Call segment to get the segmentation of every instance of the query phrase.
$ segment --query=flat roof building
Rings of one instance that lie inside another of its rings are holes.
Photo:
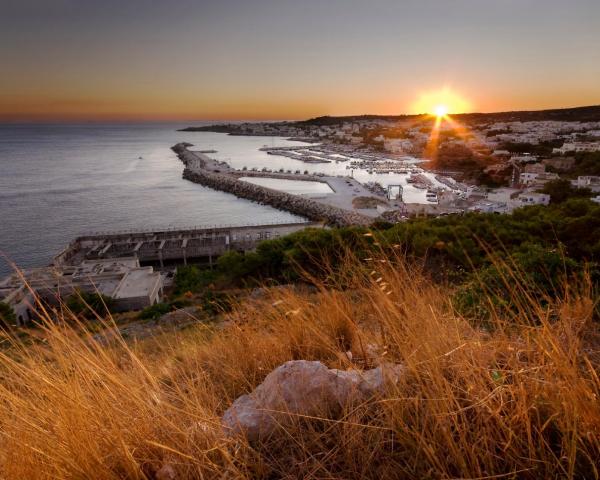
[[[0,300],[6,303],[13,308],[19,325],[25,324],[33,319],[38,299],[51,304],[56,304],[77,292],[98,293],[111,298],[116,311],[138,310],[159,302],[163,292],[163,277],[150,266],[141,268],[136,258],[109,259],[85,260],[77,266],[54,266],[16,272],[0,282]]]

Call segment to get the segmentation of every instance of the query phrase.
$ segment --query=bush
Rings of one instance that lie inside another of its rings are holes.
[[[189,291],[192,292],[197,292],[203,288],[205,288],[213,282],[214,282],[217,276],[215,272],[211,270],[203,270],[194,265],[178,266],[174,279],[175,289],[175,293],[179,295]]]
[[[184,298],[177,298],[168,303],[172,309],[179,309],[187,307],[192,305],[192,301]]]
[[[258,273],[263,265],[262,259],[254,252],[250,252],[245,254],[234,251],[229,251],[222,255],[217,261],[217,269],[220,274],[226,277],[228,281],[233,282],[242,278],[250,274]]]
[[[583,175],[592,175],[596,176],[600,175],[600,152],[579,152],[575,154],[575,159],[576,161],[574,169],[572,173],[576,176]]]
[[[583,188],[575,188],[568,179],[557,179],[546,183],[540,191],[542,193],[550,194],[551,203],[561,203],[571,198],[588,198],[592,196],[591,190]]]
[[[201,305],[203,310],[208,314],[215,315],[226,312],[230,312],[232,309],[232,305],[230,297],[224,293],[220,292],[207,291],[203,296],[201,300]]]
[[[531,298],[535,298],[538,306],[545,307],[552,299],[564,296],[568,280],[583,272],[583,267],[572,259],[566,257],[559,251],[544,248],[536,244],[523,245],[516,253],[503,260],[499,260],[470,276],[471,280],[465,283],[454,296],[454,306],[462,315],[487,322],[495,315],[499,314],[508,319],[517,317],[521,323],[534,316],[539,312],[530,312],[526,306],[531,304]]]
[[[145,308],[140,312],[139,317],[140,319],[149,320],[154,320],[160,317],[165,314],[169,313],[172,309],[171,305],[164,303],[158,303]]]
[[[88,342],[78,329],[54,325],[49,318],[42,348],[19,347],[3,358],[0,380],[0,422],[5,440],[0,465],[4,478],[212,478],[426,478],[597,479],[600,414],[596,328],[590,321],[590,307],[597,299],[586,286],[554,304],[555,324],[538,327],[518,324],[484,333],[447,308],[449,292],[405,265],[390,265],[394,258],[373,256],[377,275],[364,274],[364,259],[338,268],[339,275],[355,279],[352,290],[321,284],[319,291],[308,293],[298,289],[273,289],[265,298],[237,305],[229,321],[213,329],[201,324],[138,342],[133,349],[122,343]],[[219,419],[237,398],[254,390],[272,370],[290,360],[320,361],[329,369],[362,371],[379,365],[387,387],[371,399],[349,394],[347,403],[327,406],[316,389],[309,391],[324,408],[317,414],[275,412],[283,421],[275,433],[250,443],[243,434],[224,430]],[[398,384],[394,386],[385,369],[391,362],[403,365]],[[539,304],[540,321],[546,322],[548,309]],[[529,307],[536,308],[536,296]]]
[[[85,318],[92,319],[97,318],[97,316],[103,317],[111,312],[114,305],[114,300],[107,296],[97,293],[91,293],[79,291],[68,297],[65,303],[69,310],[76,315]]]
[[[0,302],[0,327],[11,327],[16,324],[17,321],[16,316],[12,308],[8,304],[4,302]]]

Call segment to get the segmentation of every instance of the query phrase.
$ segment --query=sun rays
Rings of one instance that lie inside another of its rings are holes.
[[[449,130],[463,141],[469,137],[469,133],[463,125],[453,118],[451,114],[464,113],[470,109],[470,102],[461,95],[447,87],[434,91],[422,92],[412,107],[415,112],[427,114],[426,123],[433,122],[428,140],[424,149],[423,156],[435,162],[437,157],[440,140],[441,132]]]
[[[462,113],[470,110],[471,106],[469,101],[460,94],[448,87],[444,87],[437,90],[421,92],[413,104],[411,108],[415,113],[423,113],[434,114],[441,117],[451,114]]]

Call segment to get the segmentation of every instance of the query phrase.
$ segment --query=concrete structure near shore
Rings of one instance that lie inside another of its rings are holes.
[[[78,264],[84,261],[91,261],[101,259],[117,259],[125,257],[135,258],[142,265],[150,265],[161,268],[169,264],[203,263],[211,265],[217,257],[228,251],[246,252],[254,250],[261,241],[276,238],[310,227],[322,228],[322,223],[290,223],[281,224],[246,226],[200,227],[183,229],[157,230],[142,232],[113,232],[80,236],[54,258],[54,265],[59,267]]]
[[[112,299],[114,311],[139,310],[159,302],[163,292],[163,277],[150,266],[141,268],[139,262],[136,258],[105,259],[85,260],[74,266],[68,265],[44,267],[15,273],[0,282],[0,300],[10,306],[15,313],[18,325],[23,325],[35,319],[35,312],[40,301],[50,305],[57,305],[72,295],[80,292],[101,294]]]
[[[310,227],[322,228],[322,224],[314,223],[281,224],[229,227],[215,227],[159,230],[151,231],[97,233],[78,237],[56,256],[52,266],[17,272],[0,281],[0,301],[8,304],[14,311],[19,325],[23,325],[33,320],[39,301],[55,306],[77,292],[98,293],[111,298],[116,311],[139,310],[159,302],[162,298],[165,274],[155,271],[154,267],[164,268],[168,265],[186,264],[190,262],[211,265],[217,257],[228,251],[248,252],[254,250],[261,241],[280,237]]]

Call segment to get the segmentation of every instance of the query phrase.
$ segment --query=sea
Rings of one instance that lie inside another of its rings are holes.
[[[238,225],[305,221],[301,217],[219,192],[182,179],[183,165],[169,148],[181,141],[197,144],[199,149],[217,149],[222,157],[257,163],[267,154],[258,150],[262,146],[305,145],[276,137],[235,137],[224,134],[176,131],[187,124],[141,124],[40,124],[0,125],[0,279],[11,272],[14,264],[20,268],[44,266],[73,239],[80,234],[107,231],[219,225]]]
[[[329,163],[307,163],[281,156],[267,154],[261,147],[294,146],[306,147],[311,144],[275,137],[238,136],[209,132],[179,132],[189,124],[157,123],[129,124],[0,124],[0,279],[12,271],[15,266],[24,269],[48,265],[54,256],[79,235],[104,232],[232,225],[236,226],[307,221],[301,217],[198,185],[182,178],[183,166],[170,148],[179,141],[194,144],[192,150],[207,151],[215,159],[228,162],[234,168],[305,171],[330,175],[352,175],[361,182],[378,181],[382,186],[403,184],[405,201],[426,203],[425,192],[407,184],[407,174],[370,174],[365,170],[349,170],[349,157],[338,155],[340,159]],[[247,180],[296,194],[327,194],[329,187],[321,183],[266,179]],[[192,122],[196,126],[212,122]]]

